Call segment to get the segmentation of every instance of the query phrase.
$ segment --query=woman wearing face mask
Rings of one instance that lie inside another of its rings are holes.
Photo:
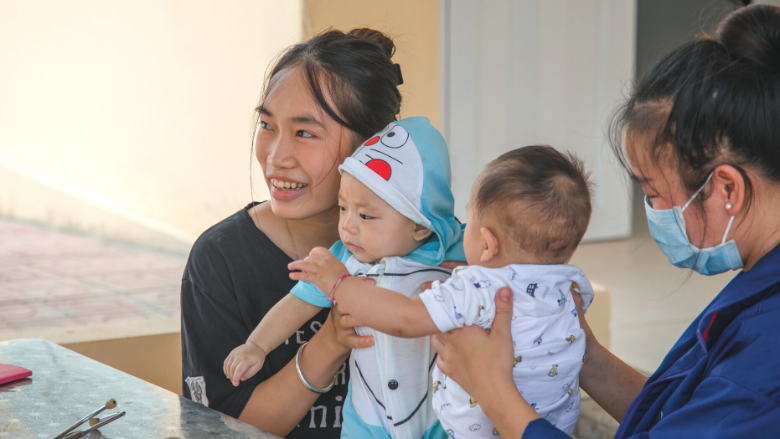
[[[631,368],[596,342],[581,312],[581,323],[587,337],[587,347],[579,385],[619,423],[618,438],[680,437],[741,438],[778,437],[780,414],[780,356],[774,351],[780,344],[780,125],[780,7],[754,4],[731,13],[720,25],[714,37],[706,37],[677,49],[652,69],[639,84],[617,116],[613,128],[613,146],[629,172],[642,186],[651,234],[672,264],[706,275],[743,269],[690,325],[649,380]],[[568,437],[538,416],[512,385],[512,347],[508,321],[511,317],[511,294],[506,290],[497,297],[497,315],[490,335],[475,326],[435,336],[432,342],[439,355],[439,368],[474,396],[504,438],[561,438]]]
[[[339,438],[341,430],[341,412],[349,378],[345,362],[351,349],[372,345],[371,337],[357,337],[351,324],[342,324],[347,317],[325,310],[306,323],[289,341],[268,354],[262,369],[256,375],[234,387],[223,371],[223,361],[234,348],[242,344],[268,311],[297,283],[289,279],[288,263],[307,255],[314,246],[329,247],[339,239],[337,197],[340,179],[338,165],[369,137],[397,118],[401,103],[399,66],[390,61],[394,51],[393,41],[379,31],[356,28],[348,33],[334,30],[320,34],[287,50],[271,70],[257,112],[254,144],[255,154],[272,198],[266,203],[252,203],[203,233],[192,248],[182,280],[181,297],[182,323],[183,383],[184,396],[278,435],[293,438]]]

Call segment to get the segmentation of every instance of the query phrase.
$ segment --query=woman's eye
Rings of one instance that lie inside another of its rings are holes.
[[[295,134],[300,137],[309,138],[314,137],[314,135],[308,132],[303,130],[300,130]]]
[[[346,212],[346,208],[342,206],[339,206],[340,211],[342,212]]]
[[[266,130],[271,130],[271,128],[269,124],[263,121],[261,121],[260,124],[260,128]]]
[[[369,220],[373,218],[374,217],[372,217],[364,214],[360,214],[361,219],[365,220]]]

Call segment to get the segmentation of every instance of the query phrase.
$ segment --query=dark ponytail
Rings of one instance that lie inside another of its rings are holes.
[[[395,52],[395,46],[393,40],[383,33],[377,30],[368,28],[358,28],[348,31],[347,35],[363,40],[375,42],[377,44],[383,49],[388,58],[392,58]]]
[[[397,68],[391,60],[396,48],[391,38],[376,30],[363,28],[352,30],[346,33],[338,30],[327,30],[316,35],[304,42],[291,47],[284,52],[267,77],[262,97],[256,111],[260,110],[268,94],[275,84],[274,79],[278,74],[293,68],[299,68],[304,80],[321,109],[338,123],[357,134],[356,146],[394,120],[400,111],[402,97],[398,89],[399,80]]]
[[[747,203],[752,199],[752,190],[744,167],[748,167],[763,177],[780,183],[780,7],[765,5],[752,5],[735,10],[721,22],[714,36],[705,36],[674,51],[652,68],[636,86],[627,103],[617,111],[610,129],[610,138],[614,150],[625,167],[630,170],[623,143],[639,138],[651,140],[651,156],[657,161],[662,157],[674,157],[679,166],[679,174],[690,194],[700,187],[715,167],[722,164],[729,164],[741,172],[746,181]]]
[[[749,63],[771,75],[780,75],[780,8],[766,5],[755,5],[750,7],[740,9],[726,17],[719,26],[715,37],[717,42],[723,46],[731,58]]]

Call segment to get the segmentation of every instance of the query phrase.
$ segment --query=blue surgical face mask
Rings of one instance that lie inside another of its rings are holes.
[[[650,234],[673,265],[682,268],[688,268],[704,275],[713,275],[742,268],[743,263],[738,251],[736,244],[733,240],[726,242],[727,236],[735,216],[731,217],[721,243],[715,247],[699,248],[690,243],[687,234],[683,213],[708,183],[712,175],[710,175],[704,185],[688,201],[683,207],[675,206],[671,209],[661,210],[654,209],[650,206],[648,197],[645,197],[645,207],[647,215]]]

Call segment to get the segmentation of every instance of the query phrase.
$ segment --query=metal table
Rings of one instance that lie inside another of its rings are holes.
[[[271,439],[277,437],[223,414],[42,339],[30,339],[0,342],[0,363],[16,365],[33,371],[33,377],[0,386],[0,439],[13,438],[51,438],[111,398],[115,398],[119,404],[116,409],[103,412],[100,416],[126,411],[124,417],[85,437],[114,439],[145,438],[185,439],[198,438],[248,438]],[[84,424],[79,430],[86,428],[89,424]]]

